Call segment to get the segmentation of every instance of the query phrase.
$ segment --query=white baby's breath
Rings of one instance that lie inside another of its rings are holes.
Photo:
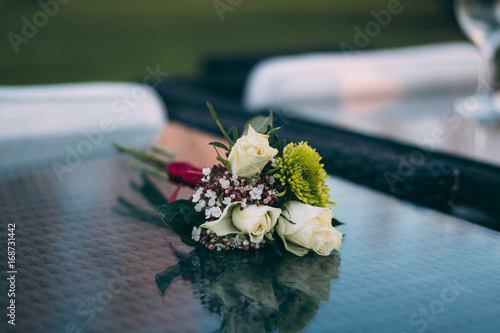
[[[262,189],[260,189],[257,187],[251,190],[249,194],[253,200],[260,200],[262,199],[261,194],[262,196]]]
[[[194,226],[192,232],[192,239],[197,242],[200,240],[201,228],[196,228],[198,227]]]
[[[224,250],[227,247],[224,244],[218,243],[214,245],[215,249],[218,251]]]
[[[221,211],[220,207],[214,207],[212,208],[211,209],[211,215],[216,218],[218,218],[222,215],[222,211]]]
[[[237,176],[236,175],[232,175],[232,180],[235,186],[239,186],[240,184],[240,182]]]
[[[195,205],[195,209],[197,212],[201,212],[203,208],[204,208],[206,204],[205,200],[199,200],[197,204]]]
[[[201,197],[201,195],[203,192],[203,188],[198,188],[198,189],[192,197],[192,202],[195,203],[199,201]]]
[[[230,185],[230,181],[224,178],[220,178],[222,179],[219,179],[219,183],[220,183],[223,189],[228,189]]]

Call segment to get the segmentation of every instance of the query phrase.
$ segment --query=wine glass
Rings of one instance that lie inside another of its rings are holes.
[[[500,111],[493,101],[493,75],[495,72],[494,59],[496,52],[500,45],[500,0],[455,0],[455,14],[463,31],[469,38],[474,43],[478,46],[482,62],[479,70],[478,85],[475,96],[469,97],[458,102],[461,106],[466,105],[469,113],[473,113],[480,123],[490,123],[491,121],[500,119]]]

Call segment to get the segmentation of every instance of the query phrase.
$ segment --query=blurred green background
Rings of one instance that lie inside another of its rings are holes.
[[[186,0],[178,1],[156,0],[141,1],[123,0],[64,0],[55,16],[48,19],[47,24],[38,28],[38,33],[25,44],[19,44],[19,53],[15,53],[7,34],[12,33],[22,36],[23,17],[33,23],[33,15],[42,10],[37,0],[0,0],[0,84],[32,84],[103,80],[132,80],[145,76],[147,67],[160,66],[161,71],[179,75],[191,75],[200,70],[201,61],[211,54],[242,55],[260,52],[311,48],[336,49],[342,41],[352,44],[355,33],[353,29],[357,26],[363,29],[366,23],[374,19],[369,12],[387,9],[388,0],[351,0],[347,1],[321,0],[306,1],[292,0],[212,0],[204,1]],[[393,16],[389,25],[381,30],[380,34],[372,39],[369,48],[385,48],[464,39],[453,18],[451,1],[435,0],[401,0],[402,12]],[[222,22],[213,4],[232,7],[224,12]]]

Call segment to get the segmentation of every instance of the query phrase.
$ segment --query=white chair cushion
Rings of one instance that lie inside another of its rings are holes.
[[[255,67],[248,79],[244,95],[244,103],[247,109],[255,111],[270,108],[285,108],[305,114],[313,113],[319,115],[341,109],[359,109],[358,106],[383,105],[390,105],[396,100],[415,99],[420,97],[446,93],[457,94],[465,94],[475,91],[480,60],[476,47],[465,43],[446,43],[441,44],[389,50],[367,51],[353,54],[348,57],[340,52],[335,53],[313,54],[274,58],[263,61]]]
[[[154,90],[148,86],[132,83],[107,83],[103,82],[36,86],[0,86],[0,152],[9,158],[0,157],[0,167],[20,167],[42,161],[47,162],[55,161],[64,164],[68,152],[75,151],[84,159],[113,152],[112,142],[116,141],[124,145],[140,147],[147,147],[166,124],[166,112],[164,104]]]

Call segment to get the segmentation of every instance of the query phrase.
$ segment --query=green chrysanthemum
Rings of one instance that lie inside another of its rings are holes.
[[[305,142],[300,142],[297,146],[291,143],[286,146],[283,151],[283,157],[278,157],[273,165],[277,170],[273,177],[279,180],[286,190],[282,193],[294,197],[306,204],[321,207],[328,207],[329,201],[329,189],[324,180],[329,177],[321,164],[321,156]]]

